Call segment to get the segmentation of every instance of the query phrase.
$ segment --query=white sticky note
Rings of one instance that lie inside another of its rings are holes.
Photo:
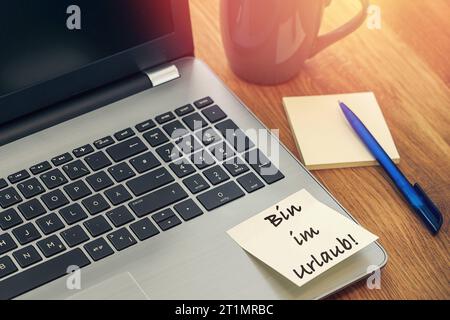
[[[303,189],[229,230],[228,233],[242,248],[299,286],[303,285],[378,239],[378,237],[363,228],[351,220],[315,199],[310,193]]]

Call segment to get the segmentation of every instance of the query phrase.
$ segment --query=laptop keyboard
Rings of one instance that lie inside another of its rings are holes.
[[[183,223],[282,179],[283,175],[209,96],[199,100],[117,132],[58,156],[0,179],[0,299],[12,298],[65,275],[69,266],[83,267],[156,236],[170,229],[182,227]],[[270,175],[263,168],[272,168]]]

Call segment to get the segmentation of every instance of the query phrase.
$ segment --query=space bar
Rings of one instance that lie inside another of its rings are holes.
[[[67,274],[68,266],[76,266],[80,268],[90,264],[90,262],[86,255],[79,248],[71,251],[17,274],[0,282],[0,300],[11,299],[59,278]]]

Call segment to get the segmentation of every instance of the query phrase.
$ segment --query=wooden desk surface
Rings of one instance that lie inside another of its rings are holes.
[[[433,238],[393,188],[383,171],[377,167],[315,171],[314,174],[357,219],[361,224],[379,236],[390,257],[387,265],[382,271],[381,290],[369,290],[363,281],[332,296],[341,299],[450,299],[449,215],[450,211],[450,24],[448,17],[450,4],[449,0],[371,0],[382,9],[382,30],[369,30],[365,25],[356,32],[317,56],[306,64],[302,73],[289,82],[278,86],[266,87],[245,83],[235,76],[228,67],[221,41],[219,25],[219,0],[191,0],[190,4],[196,49],[196,56],[204,60],[253,112],[270,128],[279,128],[281,141],[298,156],[292,134],[281,103],[282,96],[309,95],[372,91],[376,94],[401,156],[400,167],[407,177],[420,183],[444,214],[444,224],[438,236]],[[339,1],[335,0],[325,13],[323,31],[337,26],[357,12],[359,4],[355,0]]]

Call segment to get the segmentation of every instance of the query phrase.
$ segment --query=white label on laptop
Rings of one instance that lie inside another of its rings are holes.
[[[303,285],[319,275],[367,246],[378,238],[351,220],[320,202],[303,189],[229,230],[228,234],[244,249],[274,269],[299,286]]]

